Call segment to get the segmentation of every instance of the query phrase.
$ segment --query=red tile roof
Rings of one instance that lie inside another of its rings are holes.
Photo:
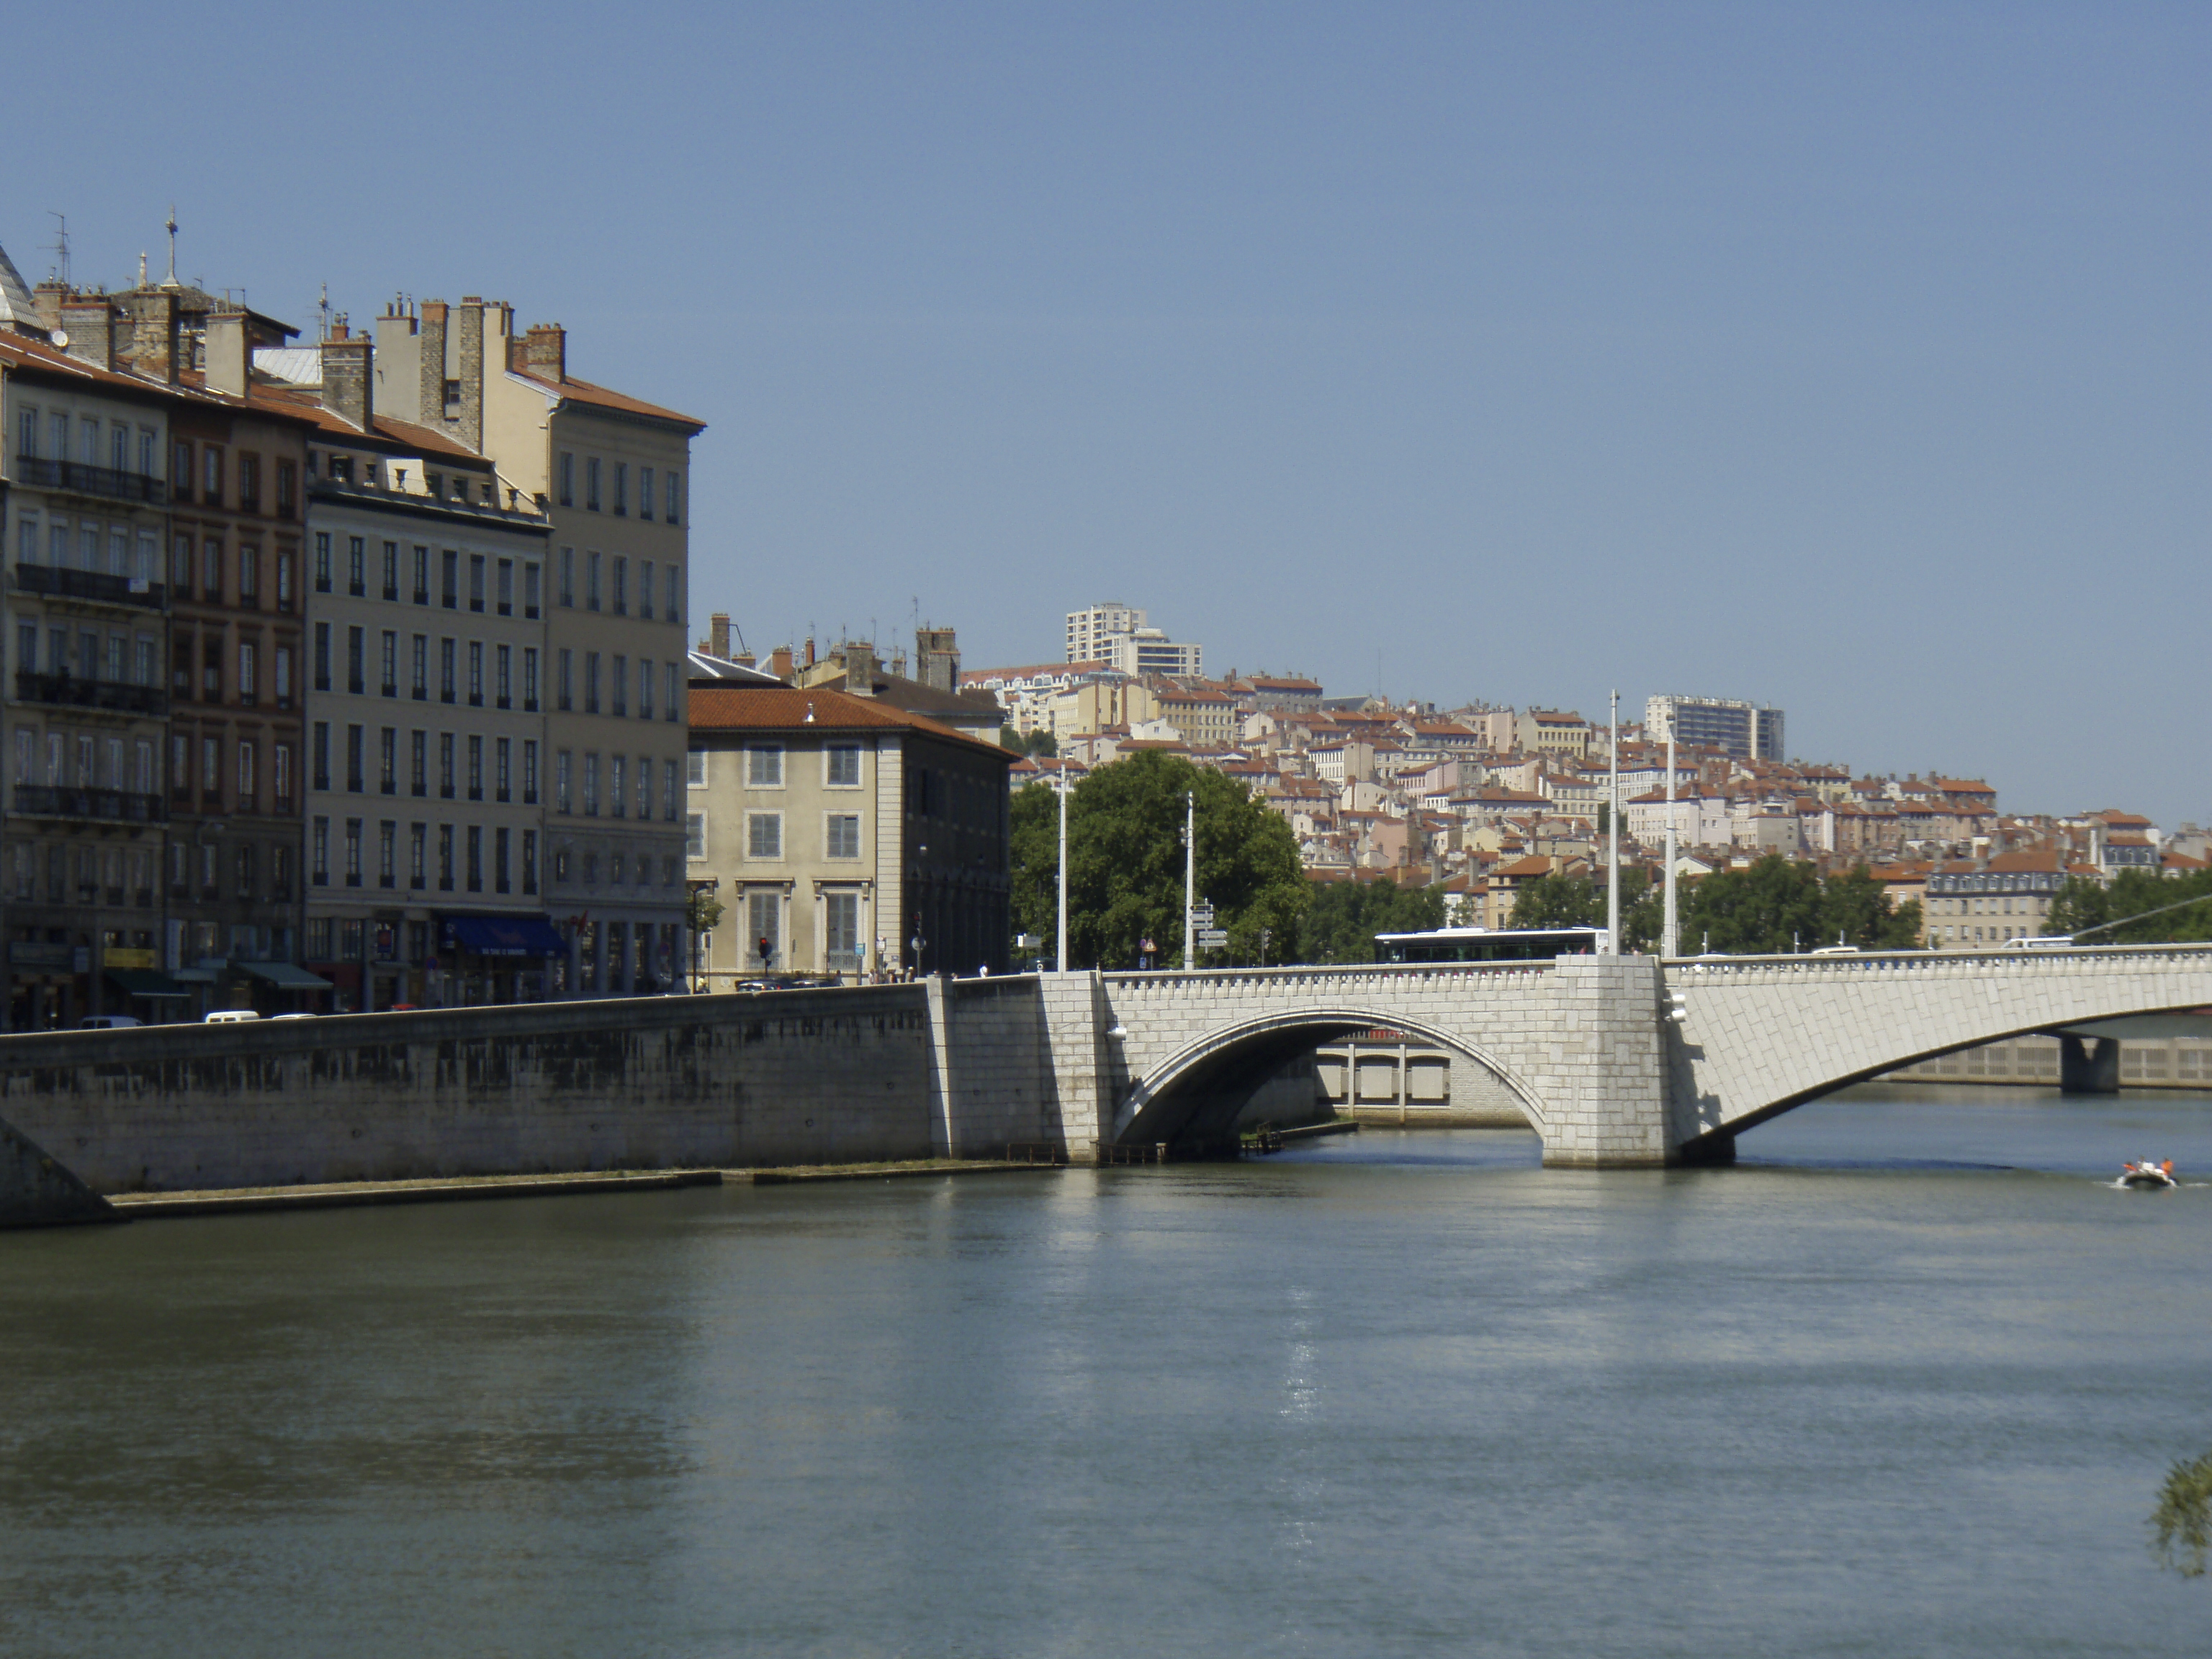
[[[877,699],[858,697],[826,689],[694,681],[690,693],[690,725],[695,732],[772,732],[909,730],[988,753],[1012,766],[1017,757],[998,744],[982,741],[926,718],[897,709]]]
[[[508,373],[572,402],[665,420],[690,427],[695,432],[704,429],[704,421],[571,377],[554,380],[529,368],[512,368]]]

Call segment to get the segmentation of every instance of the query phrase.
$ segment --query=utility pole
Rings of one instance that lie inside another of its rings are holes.
[[[1194,790],[1187,793],[1186,857],[1186,897],[1184,920],[1182,966],[1187,972],[1194,967],[1195,939],[1194,842]]]
[[[1677,835],[1674,806],[1675,797],[1675,733],[1670,719],[1668,747],[1666,796],[1668,812],[1665,848],[1666,866],[1664,874],[1662,957],[1671,957],[1679,956],[1679,932],[1676,879]]]
[[[1619,836],[1620,802],[1618,738],[1619,727],[1618,716],[1619,694],[1616,689],[1611,695],[1611,710],[1609,722],[1609,780],[1607,907],[1608,954],[1620,955],[1620,882]]]
[[[1065,757],[1060,757],[1058,782],[1060,787],[1056,939],[1056,969],[1062,975],[1069,971],[1068,912],[1069,875],[1068,871],[1068,781]]]

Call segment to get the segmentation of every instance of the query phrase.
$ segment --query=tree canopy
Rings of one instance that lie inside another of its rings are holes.
[[[1717,871],[1688,885],[1681,900],[1681,949],[1735,954],[1775,954],[1844,943],[1866,949],[1906,949],[1917,944],[1922,908],[1917,900],[1894,907],[1885,888],[1862,866],[1823,879],[1813,866],[1770,853],[1747,868]]]
[[[1175,756],[1149,750],[1094,769],[1074,789],[1069,801],[1070,965],[1133,968],[1145,938],[1156,942],[1160,966],[1177,963],[1183,931],[1185,795],[1196,793],[1196,894],[1214,905],[1217,925],[1230,934],[1225,951],[1200,953],[1199,963],[1257,961],[1261,928],[1269,929],[1271,961],[1293,950],[1310,895],[1289,823],[1236,781]],[[1012,910],[1017,928],[1042,938],[1048,957],[1055,952],[1058,799],[1052,786],[1034,784],[1016,794],[1012,811]]]
[[[1316,963],[1359,963],[1377,961],[1375,935],[1380,933],[1425,931],[1444,926],[1444,896],[1441,888],[1402,886],[1387,878],[1367,882],[1348,881],[1313,884],[1311,901],[1294,954],[1279,958]]]
[[[2092,878],[2069,877],[2056,896],[2045,925],[2051,934],[2071,935],[2093,927],[2102,928],[2086,942],[2094,945],[2175,943],[2212,939],[2212,871],[2172,875],[2142,868],[2120,871],[2108,888]],[[2124,920],[2177,905],[2182,906],[2136,922]],[[2116,921],[2123,925],[2108,928],[2102,925]]]
[[[1517,929],[1603,927],[1608,903],[1603,870],[1586,875],[1554,872],[1523,884],[1517,892],[1510,925]],[[1621,873],[1621,950],[1630,953],[1647,952],[1656,948],[1662,925],[1662,895],[1649,872],[1640,867],[1624,867]]]

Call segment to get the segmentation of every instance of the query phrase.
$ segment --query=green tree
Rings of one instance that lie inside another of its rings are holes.
[[[1523,885],[1516,894],[1510,925],[1516,928],[1551,928],[1604,926],[1608,908],[1603,871],[1586,876],[1555,872]],[[1663,897],[1650,872],[1640,867],[1624,867],[1621,873],[1621,949],[1627,953],[1647,953],[1656,948],[1662,926]]]
[[[2187,1577],[2203,1577],[2208,1571],[2208,1555],[2212,1555],[2212,1453],[2190,1462],[2177,1462],[2171,1468],[2150,1520],[2154,1533],[2153,1554],[2160,1565]]]
[[[1347,881],[1312,884],[1311,902],[1304,922],[1297,956],[1281,956],[1279,959],[1318,963],[1359,963],[1377,961],[1376,933],[1424,931],[1444,925],[1444,896],[1441,888],[1402,886],[1387,878],[1368,882]]]
[[[1000,747],[1018,754],[1027,753],[1025,740],[1012,725],[1003,725],[998,738]]]
[[[1048,729],[1040,727],[1031,731],[1025,740],[1026,752],[1032,757],[1056,757],[1058,754],[1056,736]]]
[[[1155,941],[1161,966],[1176,963],[1182,937],[1185,795],[1197,797],[1196,878],[1199,897],[1212,902],[1230,943],[1213,960],[1256,961],[1261,928],[1270,930],[1270,960],[1295,959],[1299,925],[1310,897],[1288,823],[1235,781],[1175,756],[1149,750],[1094,770],[1076,787],[1069,800],[1070,957],[1073,966],[1133,967],[1144,939]],[[1012,908],[1018,929],[1042,937],[1047,956],[1055,951],[1058,805],[1051,786],[1024,788],[1012,805]]]
[[[1909,948],[1917,939],[1921,918],[1917,902],[1894,908],[1886,890],[1863,866],[1823,880],[1811,865],[1770,853],[1746,869],[1718,871],[1692,884],[1682,901],[1682,948],[1734,954],[1777,954],[1845,942],[1866,949]]]
[[[2120,871],[2108,887],[2090,878],[2069,878],[2055,898],[2045,926],[2052,934],[2069,935],[2100,928],[2086,943],[2094,945],[2175,943],[2212,939],[2212,871],[2175,875],[2141,868]],[[2118,921],[2123,925],[2106,927],[2105,924]]]

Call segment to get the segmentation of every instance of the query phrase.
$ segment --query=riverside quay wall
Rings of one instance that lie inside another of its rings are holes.
[[[0,1037],[0,1121],[98,1194],[495,1174],[843,1162],[927,1157],[943,1144],[928,989],[903,986],[769,995],[637,999]]]

